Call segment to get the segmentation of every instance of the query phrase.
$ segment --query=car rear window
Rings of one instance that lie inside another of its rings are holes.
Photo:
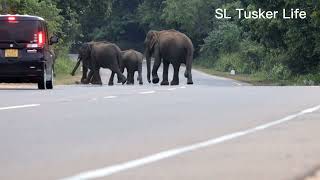
[[[14,40],[18,43],[20,42],[24,42],[33,43],[35,37],[40,29],[40,24],[42,24],[38,21],[16,21],[12,22],[0,20],[0,42],[10,41]]]

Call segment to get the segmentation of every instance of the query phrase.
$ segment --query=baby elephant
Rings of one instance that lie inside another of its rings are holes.
[[[134,75],[137,70],[138,72],[138,76],[137,80],[138,80],[140,85],[144,84],[143,83],[142,76],[142,64],[144,57],[145,56],[141,53],[137,51],[131,49],[129,50],[121,51],[122,59],[121,57],[122,61],[120,67],[121,72],[123,73],[125,68],[127,69],[127,84],[134,84]]]

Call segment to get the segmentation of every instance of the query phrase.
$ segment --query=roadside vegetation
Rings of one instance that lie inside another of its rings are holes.
[[[60,43],[55,47],[58,58],[56,68],[58,76],[68,75],[70,68],[73,64],[67,60],[68,56],[66,55],[68,51],[76,51],[81,43],[93,40],[105,40],[115,42],[123,49],[133,48],[142,51],[146,32],[151,29],[175,29],[186,33],[193,41],[195,48],[195,66],[212,74],[228,76],[231,70],[235,70],[238,75],[230,77],[261,85],[320,85],[320,1],[310,0],[297,0],[293,1],[281,0],[268,1],[246,0],[132,0],[107,0],[103,1],[97,0],[85,0],[81,1],[73,0],[0,0],[0,14],[13,13],[38,15],[45,18],[49,23],[50,31],[60,37]],[[234,18],[230,20],[221,20],[214,18],[216,8],[227,8],[230,16],[236,16],[234,9],[241,8],[248,10],[256,10],[260,8],[267,10],[277,10],[297,8],[307,11],[307,19],[284,20],[280,18],[269,20],[249,20]]]

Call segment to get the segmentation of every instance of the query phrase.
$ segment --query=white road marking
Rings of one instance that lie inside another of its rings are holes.
[[[222,143],[228,141],[239,138],[243,136],[255,133],[289,121],[293,120],[298,117],[310,113],[320,110],[320,105],[313,107],[292,115],[290,115],[281,119],[249,129],[222,136],[217,138],[215,138],[202,142],[187,146],[169,150],[165,151],[138,159],[111,166],[106,167],[99,169],[81,173],[80,174],[62,179],[63,180],[86,180],[100,178],[108,176],[124,171],[134,168],[157,162],[158,161],[166,159],[190,152],[205,148]]]
[[[138,93],[140,94],[152,94],[156,92],[154,91],[145,91],[143,92]]]
[[[90,102],[97,101],[99,99],[95,98],[93,98],[88,101]]]
[[[116,96],[108,96],[104,97],[104,99],[113,99],[118,97]]]
[[[179,88],[184,89],[187,87],[183,86]]]
[[[175,88],[171,88],[167,89],[169,91],[173,91],[177,89]]]
[[[33,107],[40,106],[40,104],[28,104],[26,105],[13,106],[5,107],[0,107],[0,110],[8,110],[13,109],[28,108]]]
[[[72,102],[74,100],[68,99],[61,99],[57,101],[61,102]]]
[[[234,82],[234,84],[236,84],[237,86],[241,86],[243,85],[237,82]]]

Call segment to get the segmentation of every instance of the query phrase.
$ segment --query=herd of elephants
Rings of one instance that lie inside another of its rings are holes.
[[[186,70],[184,75],[187,79],[187,84],[193,84],[192,75],[192,65],[194,49],[192,42],[188,36],[176,30],[164,30],[160,31],[149,31],[146,36],[145,42],[145,50],[144,54],[134,50],[127,50],[123,51],[115,44],[105,41],[84,43],[80,48],[78,61],[72,73],[73,76],[80,65],[82,61],[83,71],[81,82],[83,84],[95,84],[102,85],[101,77],[99,72],[100,68],[107,68],[112,71],[108,85],[113,85],[114,75],[117,73],[118,83],[126,84],[134,84],[134,76],[135,72],[138,72],[138,76],[137,80],[141,86],[143,84],[142,71],[142,63],[144,58],[146,58],[147,66],[147,79],[150,84],[151,82],[150,76],[151,66],[151,57],[154,57],[154,62],[151,74],[152,74],[152,81],[155,85],[160,81],[157,73],[162,61],[163,65],[163,79],[160,85],[169,85],[168,74],[169,66],[171,63],[173,65],[174,73],[173,78],[170,85],[179,85],[179,69],[181,64],[186,64]],[[127,69],[127,77],[123,76],[124,69]]]

